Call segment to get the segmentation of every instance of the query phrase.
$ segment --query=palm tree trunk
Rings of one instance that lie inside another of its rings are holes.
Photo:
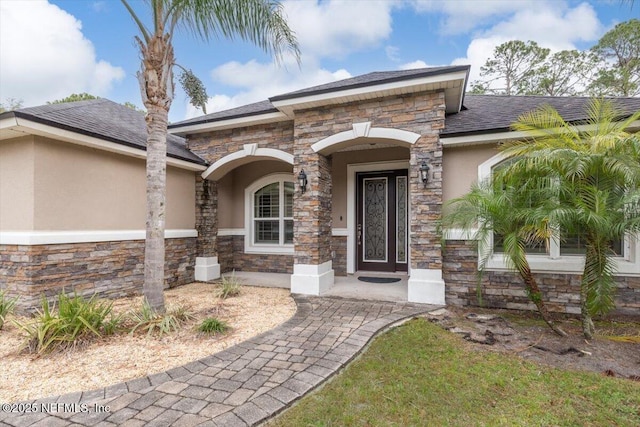
[[[583,283],[581,286],[580,296],[581,312],[582,326],[583,334],[585,338],[591,340],[595,331],[595,327],[588,309],[587,300],[587,286]]]
[[[155,312],[160,313],[165,312],[164,289],[164,274],[165,252],[164,234],[165,228],[166,182],[166,137],[168,118],[168,112],[163,108],[149,105],[147,116],[148,135],[147,144],[147,191],[146,195],[147,205],[144,279],[143,292],[148,303]]]
[[[552,319],[548,310],[542,299],[542,294],[528,266],[525,266],[518,270],[525,284],[525,288],[531,300],[536,306],[542,318],[545,322],[554,332],[560,336],[566,337],[567,333],[563,331],[560,327],[558,327]]]
[[[173,95],[173,79],[172,68],[174,59],[172,46],[168,35],[163,36],[161,32],[150,39],[146,46],[138,39],[143,59],[143,69],[138,75],[141,87],[142,97],[147,110],[146,120],[148,133],[146,170],[147,176],[147,205],[144,284],[143,292],[147,302],[156,313],[165,313],[164,286],[165,247],[164,243],[166,194],[166,164],[168,113]]]

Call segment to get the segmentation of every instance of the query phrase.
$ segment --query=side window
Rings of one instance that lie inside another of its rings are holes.
[[[245,202],[249,208],[248,212],[249,216],[248,221],[247,235],[245,239],[245,250],[250,251],[274,252],[293,251],[293,206],[294,184],[292,176],[280,174],[269,177],[265,177],[247,188]]]

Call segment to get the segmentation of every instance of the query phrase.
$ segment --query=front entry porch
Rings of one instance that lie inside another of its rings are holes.
[[[367,300],[401,302],[408,302],[408,277],[406,273],[359,272],[345,276],[336,276],[332,286],[319,296],[326,296]],[[233,275],[240,280],[243,285],[254,286],[275,287],[289,289],[291,284],[291,275],[282,273],[263,273],[255,272],[237,271],[233,273],[225,273],[224,276],[229,276]],[[388,283],[370,283],[361,281],[357,278],[361,276],[394,277],[400,278],[400,282]]]

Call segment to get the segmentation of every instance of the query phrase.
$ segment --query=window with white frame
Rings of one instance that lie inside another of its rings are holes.
[[[584,244],[579,233],[563,234],[561,230],[544,245],[533,246],[527,248],[527,258],[533,270],[560,272],[582,272],[585,252]],[[640,240],[635,236],[627,235],[613,242],[612,250],[616,253],[617,274],[640,274]],[[491,243],[493,250],[493,255],[486,264],[488,269],[506,269],[507,267],[499,235],[493,235]],[[505,159],[502,154],[498,154],[480,165],[478,169],[478,177],[480,181],[490,178],[494,169],[501,166]]]
[[[245,247],[245,252],[272,253],[293,253],[293,205],[294,183],[292,174],[277,174],[261,178],[248,187],[245,193],[245,222],[246,226]]]

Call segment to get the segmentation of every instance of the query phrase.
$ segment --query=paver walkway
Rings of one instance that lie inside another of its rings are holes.
[[[0,413],[0,426],[157,426],[222,426],[226,427],[256,425],[270,418],[332,376],[356,356],[377,333],[402,320],[433,310],[435,306],[413,304],[295,296],[298,309],[293,318],[273,330],[203,359],[161,373],[96,390],[69,394],[24,403],[13,410],[30,409],[37,413],[7,413],[5,405]],[[19,388],[19,377],[15,385]]]

